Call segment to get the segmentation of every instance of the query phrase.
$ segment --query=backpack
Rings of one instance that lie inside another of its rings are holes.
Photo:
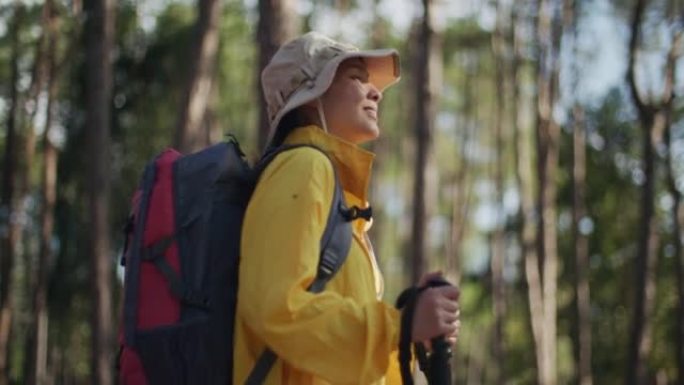
[[[177,385],[192,384],[221,385],[232,384],[233,331],[238,285],[239,245],[243,215],[260,174],[279,153],[304,146],[283,146],[267,153],[253,169],[248,165],[236,139],[226,141],[185,157],[173,149],[167,149],[154,158],[145,168],[138,188],[132,199],[132,209],[125,230],[125,244],[121,263],[125,266],[123,307],[119,337],[120,347],[117,365],[120,385]],[[321,254],[317,276],[309,291],[320,292],[344,262],[351,243],[351,220],[355,218],[345,206],[341,188],[336,174],[333,202],[321,243]],[[266,349],[253,370],[248,383],[257,384],[262,383],[277,356]]]

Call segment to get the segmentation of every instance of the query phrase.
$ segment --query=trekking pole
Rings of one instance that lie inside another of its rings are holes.
[[[451,385],[451,371],[450,360],[452,356],[452,351],[450,345],[444,336],[434,337],[431,341],[432,349],[429,359],[429,368],[428,381],[430,385]],[[435,279],[428,283],[429,286],[434,287],[450,285],[448,282],[442,279]]]
[[[410,338],[412,327],[412,321],[416,303],[421,291],[428,287],[435,287],[449,285],[449,283],[441,279],[437,279],[429,281],[423,288],[411,287],[402,292],[397,301],[397,308],[402,310],[402,316],[400,336],[399,358],[402,380],[403,385],[414,385],[411,372],[410,363],[412,354]],[[451,376],[450,359],[452,355],[451,347],[444,336],[436,337],[431,340],[432,352],[428,354],[424,346],[420,343],[414,343],[416,357],[420,368],[425,374],[429,385],[451,385]]]
[[[432,352],[429,359],[430,363],[429,366],[428,383],[431,385],[451,385],[451,373],[450,360],[452,356],[452,351],[450,345],[443,336],[441,337],[433,338],[431,342],[432,344]]]

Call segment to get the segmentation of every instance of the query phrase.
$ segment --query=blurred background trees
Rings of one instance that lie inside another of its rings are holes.
[[[402,54],[403,80],[385,93],[381,115],[382,137],[369,147],[378,154],[371,193],[376,218],[371,232],[385,277],[388,303],[423,271],[440,269],[461,286],[463,330],[453,359],[456,384],[684,384],[684,257],[682,253],[684,171],[683,62],[684,8],[680,0],[492,0],[486,1],[404,0],[310,1],[222,0],[0,0],[0,200],[0,384],[113,384],[121,284],[119,261],[130,198],[146,160],[170,144],[190,152],[233,133],[240,140],[250,159],[256,159],[264,144],[265,119],[258,74],[279,44],[311,28],[363,47],[396,47]]]

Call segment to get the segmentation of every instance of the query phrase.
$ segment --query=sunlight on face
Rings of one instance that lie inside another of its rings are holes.
[[[330,87],[321,98],[328,132],[352,143],[359,144],[376,139],[379,135],[378,117],[379,103],[382,98],[382,94],[369,80],[369,75],[365,62],[359,58],[352,58],[341,63]]]

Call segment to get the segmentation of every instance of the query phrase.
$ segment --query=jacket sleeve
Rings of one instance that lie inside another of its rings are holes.
[[[390,355],[397,348],[399,316],[395,309],[380,301],[362,303],[328,290],[318,294],[308,293],[307,289],[314,279],[319,259],[320,240],[324,230],[332,199],[334,184],[334,173],[330,161],[316,149],[301,148],[280,154],[264,172],[246,211],[242,235],[238,311],[253,330],[279,357],[292,366],[334,383],[369,383],[382,377],[388,370]]]

